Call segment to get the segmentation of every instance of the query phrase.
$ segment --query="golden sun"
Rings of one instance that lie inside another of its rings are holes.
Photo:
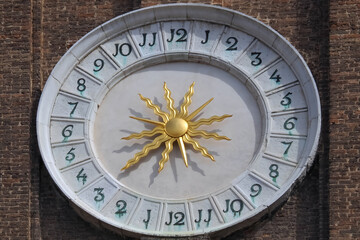
[[[134,138],[139,139],[145,137],[150,137],[158,135],[152,142],[144,146],[142,150],[134,155],[121,170],[124,170],[137,163],[144,157],[148,155],[149,151],[158,148],[163,143],[165,143],[165,149],[162,153],[162,158],[159,162],[159,172],[164,168],[164,164],[169,160],[169,155],[173,148],[173,143],[177,141],[180,150],[186,167],[188,167],[188,162],[186,152],[185,143],[190,144],[197,151],[201,152],[202,155],[209,158],[213,161],[215,161],[213,156],[209,154],[207,149],[203,147],[191,137],[198,136],[203,137],[207,139],[212,138],[216,140],[231,140],[225,136],[220,136],[216,133],[212,133],[196,129],[202,125],[209,125],[216,121],[219,122],[233,115],[226,114],[222,116],[213,116],[207,119],[202,119],[195,121],[190,121],[206,106],[214,99],[212,98],[206,102],[189,115],[188,108],[191,103],[191,98],[194,93],[194,83],[191,84],[189,91],[185,94],[184,99],[179,112],[174,106],[174,101],[171,97],[171,93],[165,82],[163,87],[165,92],[164,97],[167,103],[167,108],[169,113],[164,112],[148,98],[146,98],[139,94],[140,98],[146,103],[147,107],[153,110],[155,114],[162,118],[163,122],[155,121],[147,119],[130,116],[130,118],[156,125],[152,130],[145,130],[140,133],[135,133],[121,139],[129,140]]]

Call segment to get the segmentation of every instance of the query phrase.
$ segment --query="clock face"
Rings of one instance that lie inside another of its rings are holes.
[[[75,206],[88,215],[89,220],[98,219],[102,225],[115,230],[158,236],[188,236],[221,231],[233,227],[237,228],[249,225],[282,202],[297,180],[304,176],[314,157],[320,131],[320,108],[317,90],[310,72],[300,55],[286,40],[273,30],[254,19],[234,11],[212,6],[192,4],[174,4],[147,8],[115,18],[93,30],[72,47],[57,64],[47,82],[40,101],[37,119],[38,141],[45,165],[59,188]]]

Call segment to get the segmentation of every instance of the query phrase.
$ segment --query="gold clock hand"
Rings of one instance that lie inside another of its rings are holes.
[[[165,124],[166,123],[151,120],[142,118],[134,117],[135,116],[130,116],[130,118],[141,121],[149,123],[156,125],[163,126],[164,128]]]
[[[179,137],[178,139],[177,137],[177,141],[182,155],[184,162],[186,166],[187,168],[188,166],[188,162],[186,152],[186,150],[183,139],[181,138],[183,137]]]
[[[212,98],[206,102],[192,113],[187,117],[186,118],[187,121],[189,121],[193,118],[206,106],[215,98]]]

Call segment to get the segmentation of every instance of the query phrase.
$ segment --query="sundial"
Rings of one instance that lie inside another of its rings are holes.
[[[141,236],[171,237],[200,235],[223,236],[229,232],[252,224],[284,201],[296,182],[300,181],[313,161],[318,143],[321,122],[319,98],[314,80],[304,60],[292,45],[274,30],[255,19],[238,12],[215,6],[199,4],[170,4],[141,9],[115,18],[94,29],[76,43],[60,60],[47,80],[38,108],[37,125],[38,142],[45,165],[54,181],[73,207],[87,220],[115,231]]]

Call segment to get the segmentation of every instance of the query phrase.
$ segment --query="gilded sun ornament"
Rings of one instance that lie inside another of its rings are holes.
[[[171,96],[171,92],[167,87],[165,81],[163,87],[165,92],[164,97],[167,103],[167,108],[169,113],[162,111],[159,106],[155,104],[149,99],[139,94],[140,98],[146,103],[147,107],[153,110],[156,115],[161,117],[163,121],[162,122],[131,116],[130,118],[156,125],[152,130],[145,130],[140,133],[135,133],[121,139],[129,140],[132,139],[139,139],[145,137],[151,137],[158,135],[152,142],[144,146],[142,150],[134,155],[121,170],[124,170],[137,163],[144,157],[148,155],[149,151],[156,149],[163,143],[165,143],[165,149],[162,153],[162,158],[159,162],[159,172],[164,168],[164,164],[169,160],[169,154],[173,149],[173,145],[175,141],[177,142],[185,164],[188,168],[188,162],[186,152],[185,143],[190,144],[197,151],[201,152],[202,155],[209,158],[214,161],[214,157],[210,154],[206,148],[201,146],[193,137],[198,136],[208,139],[212,138],[216,140],[231,140],[225,136],[221,136],[216,133],[212,133],[202,130],[198,130],[197,128],[203,125],[209,125],[215,122],[219,122],[233,115],[226,114],[222,116],[213,116],[207,119],[203,118],[196,121],[191,121],[214,99],[210,99],[194,111],[189,114],[188,109],[192,101],[191,98],[194,93],[194,83],[191,84],[189,91],[185,94],[184,99],[179,111],[174,106],[174,101]]]

